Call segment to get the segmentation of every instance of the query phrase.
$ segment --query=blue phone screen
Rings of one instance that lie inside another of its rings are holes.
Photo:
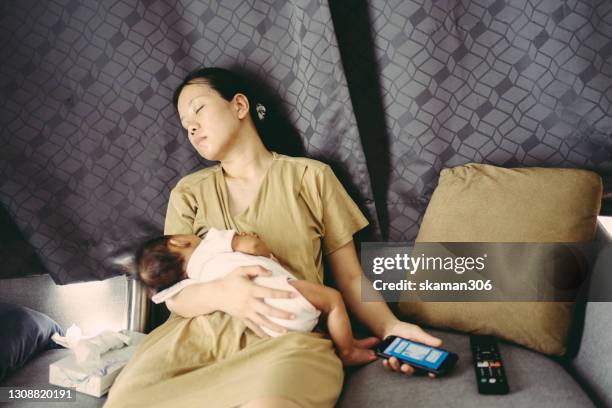
[[[416,363],[422,366],[434,369],[438,369],[449,353],[446,351],[438,349],[425,345],[407,340],[402,338],[396,337],[384,351],[384,353],[406,361]]]

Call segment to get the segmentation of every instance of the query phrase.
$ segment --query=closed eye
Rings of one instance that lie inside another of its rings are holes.
[[[196,115],[204,106],[203,104],[202,106],[201,106],[195,110]]]

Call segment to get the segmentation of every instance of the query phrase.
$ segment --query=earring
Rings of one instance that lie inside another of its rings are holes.
[[[263,104],[259,103],[257,103],[256,106],[256,110],[259,120],[264,120],[266,115],[266,108]]]

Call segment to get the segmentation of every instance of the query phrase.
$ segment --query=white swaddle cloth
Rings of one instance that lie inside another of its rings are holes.
[[[316,326],[320,313],[300,292],[287,282],[296,279],[291,273],[274,260],[265,257],[250,255],[233,251],[231,245],[235,230],[219,230],[211,228],[205,237],[192,254],[187,265],[187,274],[189,278],[181,281],[170,287],[158,293],[152,297],[153,302],[160,303],[175,295],[186,287],[199,282],[208,282],[222,278],[240,266],[259,265],[271,271],[272,275],[268,277],[258,277],[254,279],[254,283],[267,287],[295,292],[299,295],[295,298],[284,299],[264,298],[264,302],[274,307],[291,312],[295,315],[295,319],[282,319],[266,315],[269,320],[292,331],[310,332]],[[262,326],[263,330],[273,338],[282,334]]]

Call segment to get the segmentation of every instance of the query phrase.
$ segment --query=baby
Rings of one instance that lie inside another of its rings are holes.
[[[316,325],[321,312],[327,316],[328,330],[342,360],[345,365],[356,364],[367,360],[370,355],[367,350],[354,346],[350,321],[342,297],[337,290],[296,278],[278,262],[264,242],[255,233],[236,233],[232,230],[219,230],[211,228],[203,239],[195,235],[173,235],[156,238],[146,242],[137,251],[136,262],[139,279],[156,294],[151,299],[156,303],[161,303],[175,295],[187,286],[200,282],[207,282],[222,278],[240,266],[259,265],[273,273],[271,277],[255,277],[254,283],[263,286],[295,292],[298,296],[286,299],[264,298],[266,303],[278,308],[291,312],[295,319],[283,319],[271,316],[265,317],[288,330],[310,332]],[[263,331],[274,337],[283,334],[262,326]]]

